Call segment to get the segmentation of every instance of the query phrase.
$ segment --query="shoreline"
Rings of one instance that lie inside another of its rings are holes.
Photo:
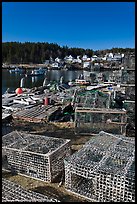
[[[33,65],[27,64],[10,64],[3,66],[2,64],[2,69],[13,69],[17,67],[22,68],[33,68],[40,67],[40,66],[44,68],[45,67],[46,68],[48,67],[44,64],[31,64]],[[15,67],[12,67],[13,66]]]

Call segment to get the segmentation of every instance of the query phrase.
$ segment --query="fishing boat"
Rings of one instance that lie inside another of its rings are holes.
[[[76,85],[89,85],[90,83],[90,82],[84,79],[76,79],[75,82]]]
[[[46,70],[45,70],[41,68],[37,69],[32,70],[32,72],[30,73],[25,74],[25,76],[37,76],[46,74]]]
[[[23,70],[21,68],[17,67],[14,69],[10,69],[9,72],[12,73],[21,73]]]
[[[75,79],[75,81],[69,81],[68,84],[70,86],[72,86],[81,85],[79,86],[83,85],[87,85],[85,86],[90,85],[90,82],[86,80],[82,79]]]

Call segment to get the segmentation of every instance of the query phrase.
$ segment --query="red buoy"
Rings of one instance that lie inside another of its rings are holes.
[[[23,92],[24,91],[20,88],[17,88],[15,92],[17,93],[15,94],[22,94]]]

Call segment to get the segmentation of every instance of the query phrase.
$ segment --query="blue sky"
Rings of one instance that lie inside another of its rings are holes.
[[[15,41],[20,42],[41,42],[56,43],[61,46],[67,45],[69,47],[78,47],[86,49],[94,49],[92,50],[105,49],[115,47],[120,47],[127,48],[125,47],[135,48],[135,2],[2,2],[2,41],[5,42]]]

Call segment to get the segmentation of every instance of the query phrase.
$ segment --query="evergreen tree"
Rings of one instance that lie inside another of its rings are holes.
[[[58,57],[62,59],[66,56],[72,55],[75,59],[78,56],[82,57],[85,53],[88,57],[92,57],[93,54],[98,54],[96,55],[103,54],[103,56],[106,52],[121,53],[128,53],[135,52],[135,49],[131,48],[114,48],[110,49],[93,51],[92,49],[74,48],[70,48],[67,46],[60,47],[58,44],[54,43],[42,42],[43,43],[37,42],[38,43],[27,42],[23,43],[17,42],[6,42],[2,43],[2,57],[3,63],[7,62],[8,63],[42,63],[46,60],[49,60],[51,56],[54,60],[57,56]]]

